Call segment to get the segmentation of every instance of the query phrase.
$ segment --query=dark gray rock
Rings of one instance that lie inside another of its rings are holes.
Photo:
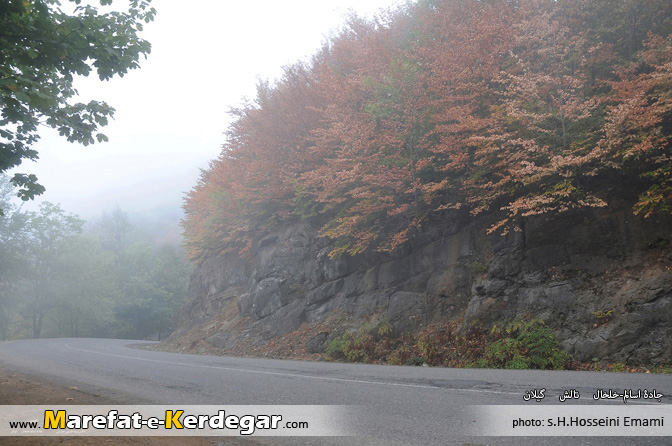
[[[328,339],[330,332],[321,332],[314,337],[306,343],[306,348],[308,352],[313,353],[323,353],[327,350],[325,344]]]
[[[434,235],[394,256],[371,253],[361,257],[329,258],[332,245],[305,221],[282,227],[255,242],[251,260],[229,255],[207,259],[196,268],[191,280],[188,299],[180,313],[177,335],[198,327],[237,303],[238,313],[229,317],[244,320],[242,334],[231,334],[226,327],[207,341],[223,349],[235,344],[237,337],[254,339],[258,343],[294,330],[305,322],[321,322],[337,310],[362,319],[386,316],[398,334],[441,320],[461,319],[464,328],[475,322],[487,325],[523,317],[540,317],[553,329],[564,347],[580,361],[596,359],[633,363],[668,363],[672,357],[672,247],[658,240],[672,240],[672,222],[670,218],[651,221],[632,215],[630,209],[618,210],[599,209],[558,216],[527,218],[520,232],[513,231],[504,236],[486,234],[489,223],[484,220],[465,221],[447,220],[444,227],[436,226],[426,232]],[[319,351],[325,343],[322,334],[309,342],[311,350]],[[610,311],[608,319],[598,316]]]

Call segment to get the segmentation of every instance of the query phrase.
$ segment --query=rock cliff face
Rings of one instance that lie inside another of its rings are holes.
[[[475,322],[486,325],[529,316],[540,317],[554,329],[564,348],[580,361],[597,359],[637,364],[668,363],[672,355],[672,252],[668,241],[672,240],[671,219],[639,218],[623,205],[622,210],[599,209],[552,218],[538,217],[526,220],[520,231],[505,236],[485,234],[490,222],[474,220],[439,222],[426,236],[427,241],[394,256],[371,255],[360,258],[328,258],[332,247],[306,222],[288,225],[257,240],[250,261],[230,255],[207,259],[197,267],[191,279],[189,297],[179,316],[179,330],[171,337],[176,340],[188,333],[203,333],[204,340],[219,348],[230,348],[243,339],[260,343],[298,328],[302,324],[322,321],[338,309],[363,320],[373,315],[386,315],[398,334],[446,319],[460,319],[463,328]]]

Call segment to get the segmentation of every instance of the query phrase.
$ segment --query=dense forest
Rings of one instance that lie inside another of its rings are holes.
[[[253,238],[282,223],[310,218],[333,243],[332,257],[373,251],[391,252],[420,240],[433,222],[486,214],[492,217],[491,233],[518,231],[530,215],[563,213],[578,208],[610,206],[606,192],[615,185],[623,185],[640,196],[630,204],[634,212],[645,216],[672,210],[672,147],[672,3],[666,0],[444,0],[421,0],[368,21],[355,16],[309,60],[286,67],[281,80],[259,83],[256,100],[232,111],[235,117],[219,158],[211,163],[187,198],[184,223],[188,255],[196,261],[227,252],[249,253]]]
[[[175,313],[185,298],[191,268],[179,246],[161,243],[156,234],[131,224],[128,214],[118,208],[103,213],[99,219],[90,223],[52,203],[42,201],[38,211],[26,211],[15,204],[16,190],[8,177],[0,176],[0,207],[4,215],[0,216],[0,340],[34,337],[108,337],[141,339],[165,337],[172,331]]]

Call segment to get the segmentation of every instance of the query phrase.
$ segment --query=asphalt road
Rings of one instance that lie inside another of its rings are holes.
[[[255,438],[255,442],[272,445],[610,445],[672,445],[672,437],[499,437],[465,436],[473,429],[478,433],[481,420],[474,416],[469,406],[484,405],[560,404],[557,397],[568,389],[577,389],[583,396],[579,404],[593,404],[591,396],[597,389],[655,389],[664,396],[659,404],[672,404],[672,375],[578,372],[522,371],[386,366],[221,357],[160,352],[128,347],[140,341],[96,339],[47,339],[39,340],[0,342],[0,365],[19,372],[30,373],[54,382],[114,397],[128,404],[241,405],[353,405],[350,429],[356,432],[356,437]],[[545,388],[547,398],[538,403],[522,399],[527,390]]]

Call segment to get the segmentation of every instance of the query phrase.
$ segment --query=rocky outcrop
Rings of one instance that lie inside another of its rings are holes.
[[[672,222],[668,219],[642,219],[623,206],[623,210],[601,209],[551,217],[527,218],[519,231],[503,236],[486,234],[490,222],[475,220],[437,222],[426,235],[426,241],[395,256],[370,255],[359,258],[329,258],[332,246],[306,221],[288,225],[260,238],[253,248],[251,259],[245,260],[230,254],[204,261],[194,270],[188,299],[179,317],[180,328],[172,339],[201,330],[207,342],[220,348],[230,348],[244,338],[259,343],[297,329],[303,323],[320,322],[336,311],[343,311],[362,320],[378,314],[388,317],[397,333],[408,332],[441,320],[460,319],[463,329],[473,323],[490,324],[530,316],[542,318],[554,329],[564,348],[580,361],[598,359],[636,364],[668,363],[672,355],[672,249]]]

